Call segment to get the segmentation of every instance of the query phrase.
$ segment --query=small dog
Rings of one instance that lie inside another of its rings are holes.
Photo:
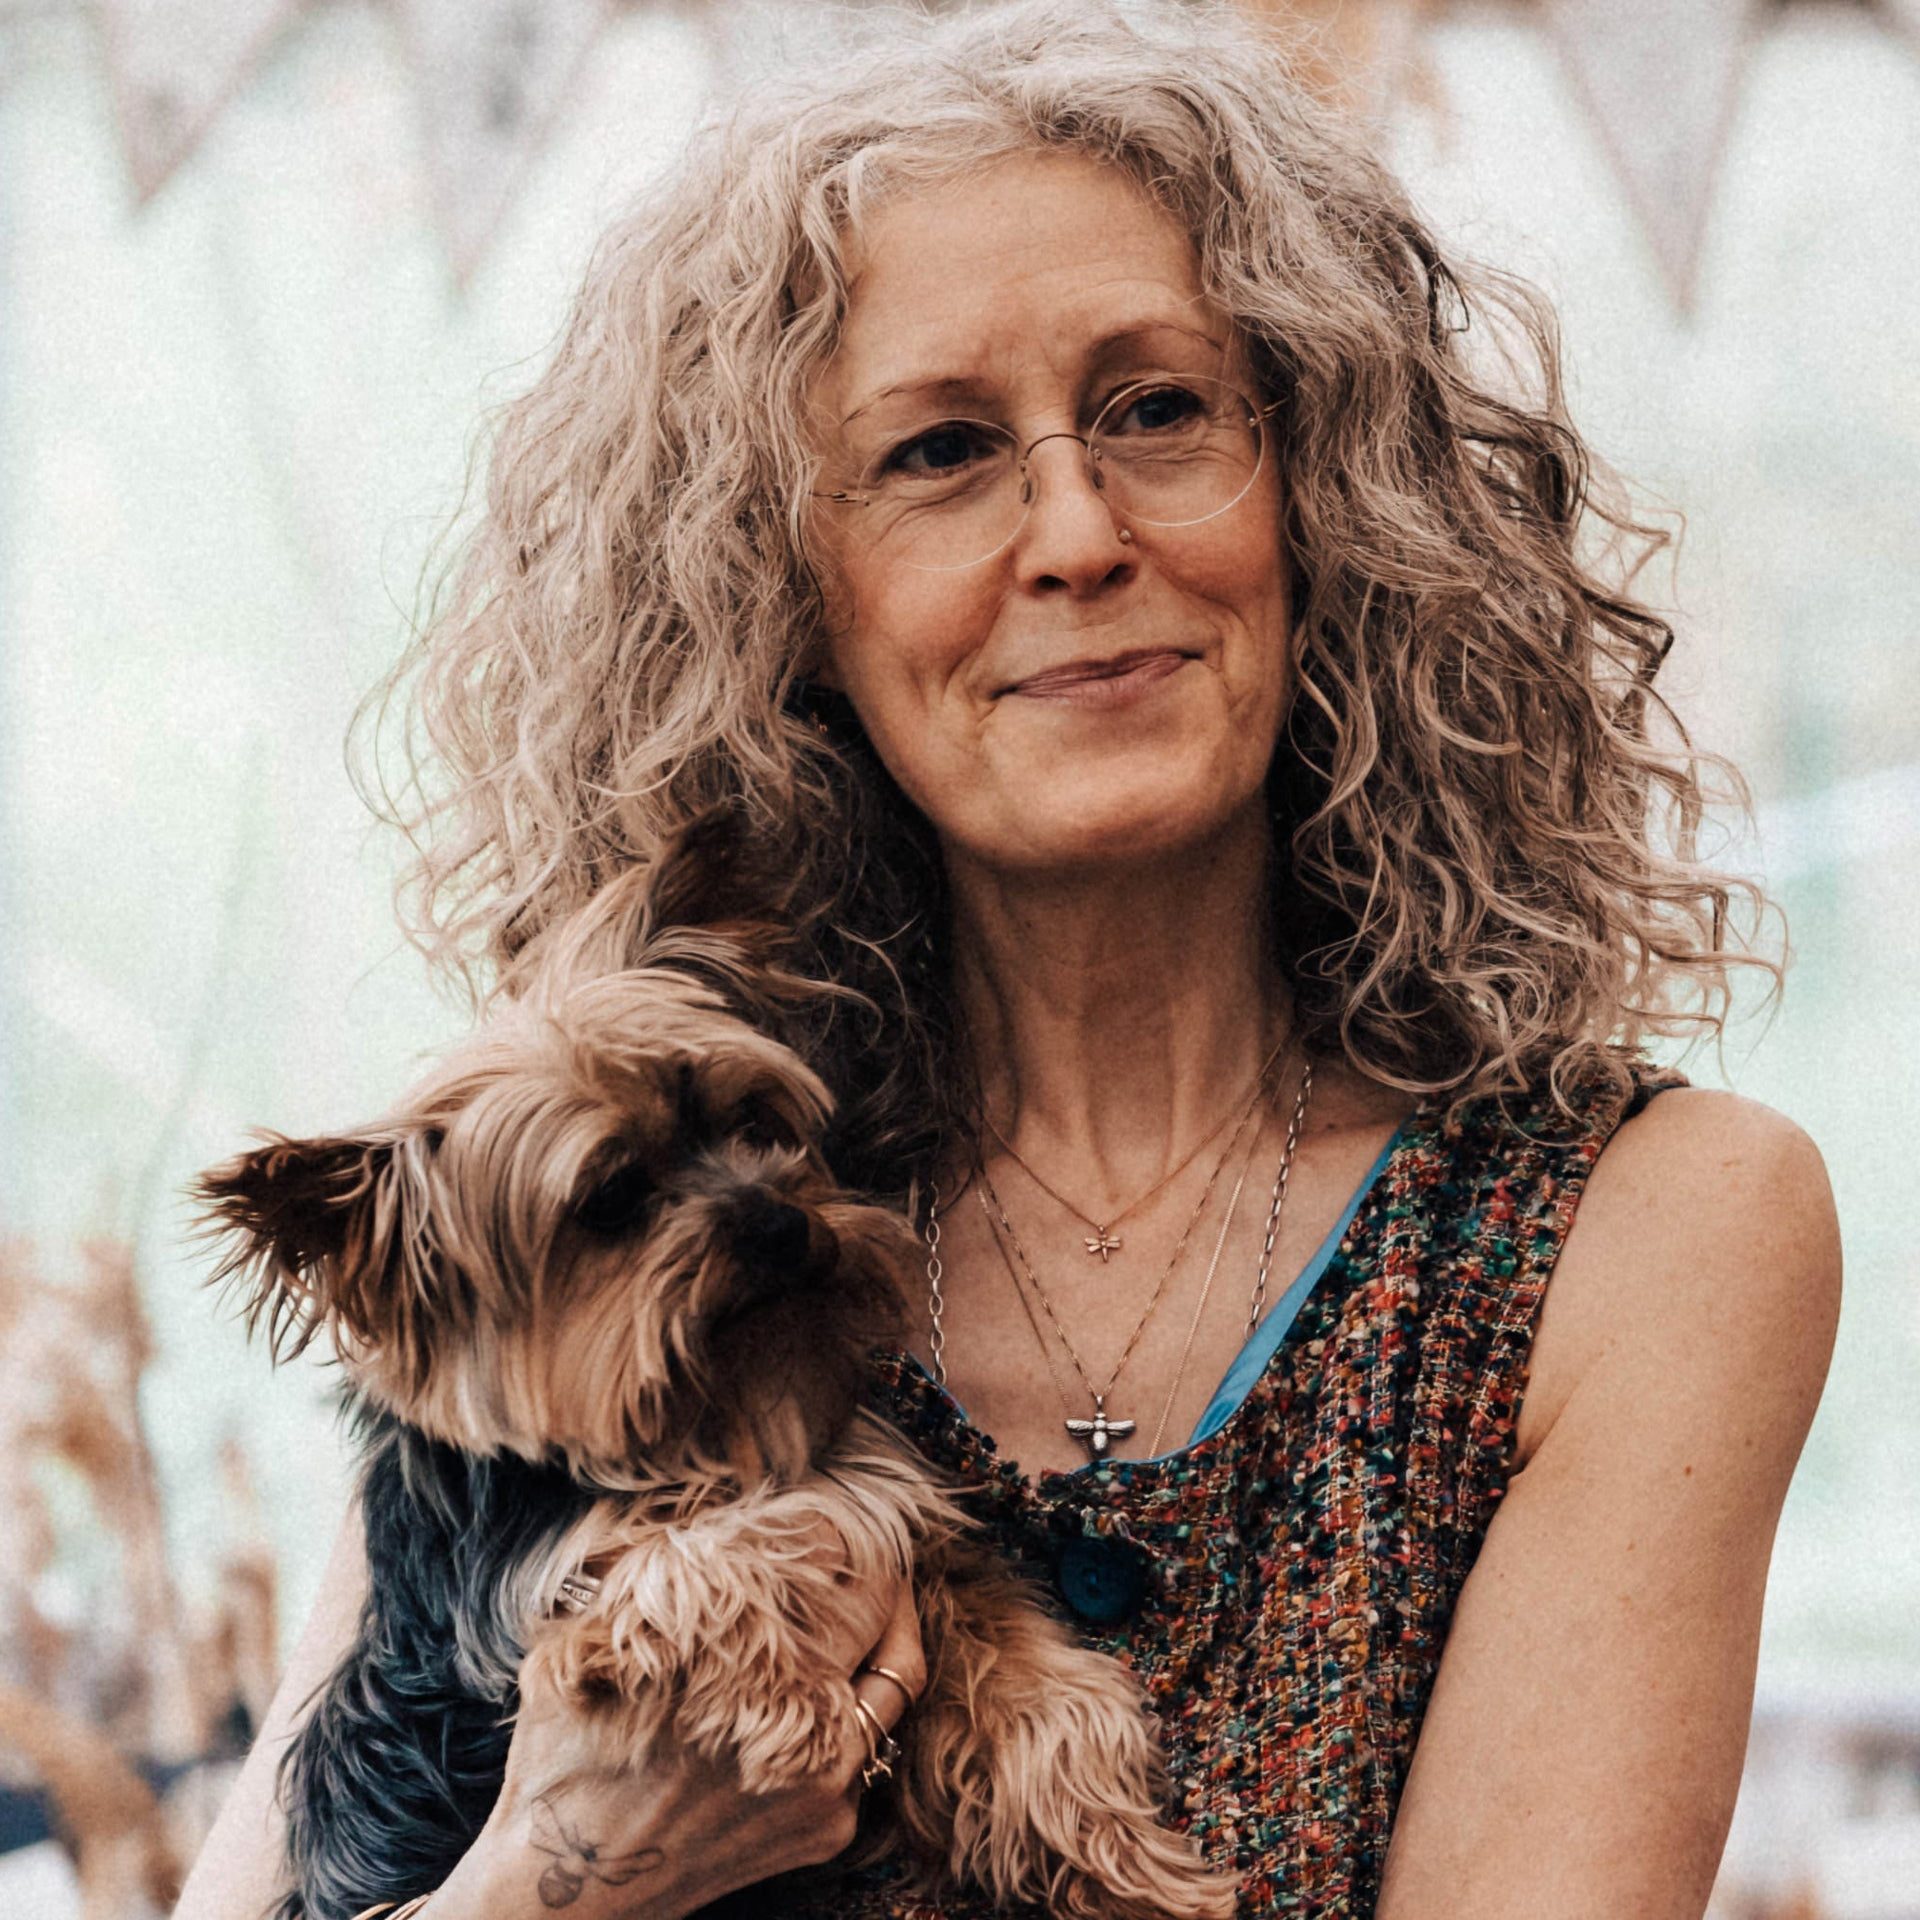
[[[624,876],[543,944],[520,992],[385,1119],[355,1134],[263,1144],[202,1176],[196,1191],[226,1249],[217,1278],[237,1280],[279,1355],[324,1334],[351,1378],[369,1448],[362,1489],[372,1587],[358,1638],[282,1764],[295,1886],[281,1914],[329,1920],[436,1885],[477,1832],[498,1788],[522,1660],[541,1667],[585,1717],[607,1765],[634,1765],[667,1739],[735,1768],[746,1791],[771,1791],[829,1765],[860,1735],[850,1680],[821,1652],[846,1605],[842,1584],[912,1571],[930,1679],[899,1729],[900,1763],[862,1808],[866,1858],[897,1851],[927,1898],[964,1885],[1080,1920],[1229,1916],[1234,1890],[1158,1817],[1164,1772],[1143,1696],[1120,1664],[1084,1648],[983,1544],[917,1452],[860,1403],[867,1355],[898,1335],[919,1245],[903,1217],[842,1192],[822,1158],[829,1094],[794,1052],[739,1016],[779,997],[776,977],[723,931],[657,930],[640,876]]]

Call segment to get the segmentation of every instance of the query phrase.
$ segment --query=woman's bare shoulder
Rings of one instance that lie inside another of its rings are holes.
[[[1597,1161],[1555,1269],[1541,1316],[1517,1441],[1517,1464],[1530,1460],[1572,1398],[1628,1377],[1685,1376],[1690,1388],[1737,1398],[1762,1387],[1796,1450],[1824,1379],[1838,1309],[1841,1251],[1830,1186],[1820,1151],[1798,1124],[1761,1103],[1720,1090],[1677,1088],[1660,1095],[1620,1128]]]

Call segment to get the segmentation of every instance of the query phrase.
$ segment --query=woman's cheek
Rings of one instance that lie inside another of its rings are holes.
[[[950,723],[967,703],[968,670],[991,631],[991,611],[972,606],[964,589],[927,575],[919,579],[895,580],[860,597],[842,649],[848,672],[848,691],[873,734],[877,728],[896,738]]]

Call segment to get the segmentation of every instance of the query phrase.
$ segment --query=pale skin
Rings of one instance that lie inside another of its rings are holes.
[[[1395,1829],[1378,1920],[1700,1920],[1739,1778],[1772,1530],[1823,1380],[1837,1313],[1840,1250],[1824,1170],[1809,1141],[1778,1115],[1723,1093],[1666,1093],[1620,1130],[1598,1162],[1547,1293],[1517,1435],[1517,1472],[1461,1597]],[[987,1114],[1049,1184],[1103,1221],[1178,1163],[1225,1115],[1235,1118],[1290,1012],[1260,936],[1268,849],[1260,784],[1291,690],[1285,640],[1289,584],[1271,465],[1239,507],[1200,527],[1121,530],[1070,439],[1035,449],[1036,501],[1015,539],[981,566],[936,574],[894,567],[851,510],[822,513],[836,630],[816,675],[846,692],[894,775],[939,831],[953,885],[958,976]],[[1021,439],[1080,432],[1108,389],[1174,353],[1216,352],[1233,378],[1233,341],[1202,295],[1188,239],[1125,183],[1089,161],[1018,158],[876,210],[855,256],[845,336],[816,393],[823,458],[846,462],[945,414],[991,419]],[[429,1920],[552,1914],[667,1920],[781,1869],[833,1857],[853,1831],[857,1748],[833,1776],[775,1802],[744,1800],[728,1781],[669,1763],[609,1778],[574,1771],[565,1713],[536,1699],[523,1711],[496,1815],[429,1909]],[[1256,1114],[1108,1402],[1139,1423],[1119,1455],[1181,1444],[1239,1346],[1294,1080],[1288,1062],[1277,1101]],[[1061,1417],[1088,1406],[1059,1340],[1030,1323],[977,1199],[957,1165],[944,1174],[948,1383],[971,1417],[1030,1472],[1084,1462]],[[1143,1313],[1232,1128],[1124,1227],[1125,1250],[1104,1263],[1083,1253],[1085,1230],[996,1149],[986,1165],[1074,1347],[1099,1385]],[[278,1890],[270,1769],[308,1694],[347,1642],[366,1573],[343,1544],[275,1711],[179,1907],[179,1920],[255,1920]],[[1322,1060],[1275,1251],[1271,1299],[1307,1258],[1409,1108],[1407,1097]],[[909,1594],[870,1594],[845,1651],[921,1676]],[[1203,1313],[1200,1276],[1241,1164],[1249,1171]],[[888,1725],[905,1705],[887,1681],[858,1682]],[[617,1886],[592,1863],[642,1863]]]

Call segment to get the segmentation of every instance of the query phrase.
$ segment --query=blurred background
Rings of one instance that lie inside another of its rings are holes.
[[[0,0],[0,1912],[30,1920],[163,1914],[309,1604],[348,1484],[323,1371],[272,1371],[207,1293],[178,1193],[256,1125],[320,1129],[376,1111],[464,1016],[433,997],[389,910],[396,849],[354,797],[342,751],[353,706],[401,648],[430,558],[459,506],[484,413],[526,384],[550,347],[596,231],[779,46],[833,31],[824,8],[565,0]],[[1789,911],[1796,957],[1783,1005],[1687,1065],[1795,1115],[1826,1149],[1844,1222],[1849,1284],[1833,1376],[1778,1536],[1748,1774],[1714,1920],[1920,1920],[1920,1320],[1906,1127],[1920,1072],[1920,0],[1520,0],[1487,5],[1263,0],[1256,10],[1376,131],[1445,239],[1541,282],[1560,303],[1577,419],[1652,505],[1687,515],[1677,567],[1657,585],[1682,630],[1667,684],[1701,741],[1738,761],[1757,795],[1757,833],[1728,824],[1727,861],[1768,878]]]

